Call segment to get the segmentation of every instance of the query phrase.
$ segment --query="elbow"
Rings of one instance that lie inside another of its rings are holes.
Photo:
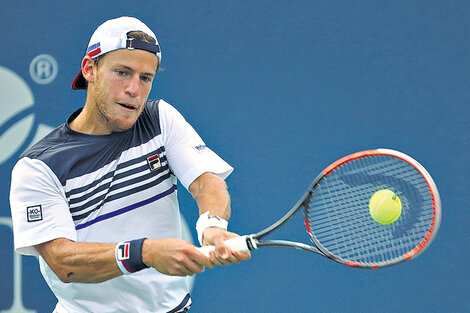
[[[66,283],[79,282],[78,272],[80,269],[77,265],[75,254],[76,243],[64,238],[59,238],[35,246],[42,257],[49,267],[61,282]]]
[[[59,279],[61,282],[69,284],[68,283],[76,282],[75,281],[75,275],[73,271],[67,266],[56,266],[54,267],[55,268],[51,267],[52,270]]]
[[[52,270],[59,279],[62,282],[66,284],[73,283],[83,283],[87,284],[92,283],[99,283],[104,282],[108,280],[113,277],[106,276],[106,273],[95,273],[95,275],[90,276],[87,272],[83,272],[83,269],[75,268],[76,272],[71,266],[63,265],[56,265],[55,268],[51,267]]]
[[[222,179],[214,174],[210,173],[205,173],[200,176],[189,186],[189,190],[191,194],[196,201],[200,198],[208,194],[214,194],[218,195],[223,194],[221,195],[227,196],[228,195],[226,182]]]

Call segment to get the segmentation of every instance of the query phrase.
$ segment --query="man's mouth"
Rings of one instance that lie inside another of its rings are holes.
[[[119,105],[127,109],[136,110],[136,107],[131,106],[123,103],[118,103]]]

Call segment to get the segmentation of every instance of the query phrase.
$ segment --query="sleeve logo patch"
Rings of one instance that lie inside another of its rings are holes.
[[[206,150],[208,148],[207,145],[200,145],[192,147],[198,152],[202,152]]]
[[[37,205],[33,206],[27,207],[27,221],[30,222],[34,222],[43,220],[42,209],[41,205]]]

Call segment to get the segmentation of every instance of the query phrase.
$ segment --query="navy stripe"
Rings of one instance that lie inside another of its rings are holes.
[[[135,174],[141,172],[148,172],[145,176],[141,176],[141,178],[146,179],[154,175],[157,175],[165,171],[169,171],[168,165],[161,166],[157,171],[150,172],[149,168],[147,164],[140,167],[132,169],[114,176],[112,180],[102,185],[79,197],[69,199],[69,206],[79,203],[88,199],[92,197],[96,194],[100,192],[109,188],[113,181]],[[98,202],[92,200],[80,206],[82,207],[86,207]],[[75,212],[82,209],[73,208],[70,212]],[[124,182],[128,185],[131,184],[131,181]],[[113,187],[109,192],[118,188]],[[119,184],[115,186],[120,186]]]
[[[90,210],[86,212],[79,215],[74,215],[72,220],[77,221],[83,219],[87,217],[93,212],[100,209],[105,203],[122,198],[147,189],[152,187],[160,183],[165,180],[170,178],[171,175],[169,173],[161,177],[156,181],[152,181],[148,183],[132,189],[116,194],[105,199],[101,204]]]
[[[190,299],[190,294],[188,293],[180,304],[176,307],[170,311],[166,312],[169,313],[186,312],[187,312],[187,308],[185,308],[185,307]],[[179,311],[183,309],[186,309],[183,311]]]
[[[177,185],[172,185],[172,187],[164,192],[154,196],[150,198],[136,203],[120,209],[106,214],[101,215],[96,218],[95,219],[82,224],[76,225],[76,230],[79,230],[85,228],[102,221],[118,216],[146,205],[154,202],[164,197],[173,193],[177,189]]]
[[[147,158],[156,154],[160,154],[164,152],[165,152],[165,150],[164,146],[161,146],[161,147],[137,158],[129,160],[130,161],[123,162],[119,164],[118,165],[116,169],[117,170],[130,166],[143,161],[146,161]],[[162,160],[164,157],[165,156],[162,156]]]
[[[146,162],[145,164],[139,167],[123,172],[119,174],[115,175],[114,180],[116,180],[135,174],[139,172],[148,172],[150,171],[150,167]],[[150,173],[157,174],[169,169],[167,163],[156,170]],[[159,161],[163,163],[163,161],[167,159],[163,157]]]
[[[95,194],[100,192],[106,189],[108,189],[112,181],[111,179],[108,183],[101,185],[100,185],[96,188],[91,190],[87,193],[82,196],[68,200],[69,206],[79,203],[86,200],[90,198]],[[97,183],[101,184],[102,181],[108,179],[113,176],[114,172],[103,176],[103,178],[94,182],[93,184],[96,185],[95,183]],[[89,188],[85,188],[85,190],[89,190],[91,188],[97,186],[90,186]],[[71,208],[71,212],[75,211]]]
[[[141,185],[135,188],[116,194],[113,195],[106,198],[105,203],[108,202],[113,201],[132,194],[148,189],[153,186],[159,185],[161,183],[168,179],[170,179],[171,175],[170,173],[165,173],[167,174],[163,175],[156,180],[155,181],[151,181],[143,185]]]
[[[74,194],[80,193],[91,189],[102,183],[103,181],[108,179],[114,175],[114,171],[112,172],[110,172],[88,185],[66,192],[66,197],[69,198]]]
[[[108,173],[104,176],[89,184],[85,186],[70,190],[70,191],[66,192],[66,197],[69,198],[75,194],[81,193],[90,189],[94,187],[100,183],[104,180],[114,175],[115,172],[129,166],[131,166],[140,162],[146,161],[147,158],[153,155],[162,153],[166,150],[163,146],[151,152],[150,152],[143,156],[121,163],[119,163],[114,171]],[[167,160],[165,155],[160,158],[162,163]]]
[[[142,182],[150,178],[155,177],[155,179],[151,182],[153,185],[157,185],[165,179],[170,177],[170,173],[169,170],[167,174],[157,178],[156,174],[151,172],[150,173],[137,177],[133,179],[121,182],[110,187],[107,192],[98,197],[94,198],[80,206],[72,208],[69,208],[70,212],[74,213],[85,210],[94,205],[102,201],[107,197],[109,193],[134,184]],[[108,186],[114,182],[111,181]]]

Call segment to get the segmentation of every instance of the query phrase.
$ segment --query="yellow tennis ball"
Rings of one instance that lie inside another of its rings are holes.
[[[402,212],[402,204],[400,198],[392,191],[388,189],[382,189],[374,193],[370,199],[369,204],[369,210],[370,214],[375,221],[383,225],[387,225],[392,223],[396,221],[400,216]]]

